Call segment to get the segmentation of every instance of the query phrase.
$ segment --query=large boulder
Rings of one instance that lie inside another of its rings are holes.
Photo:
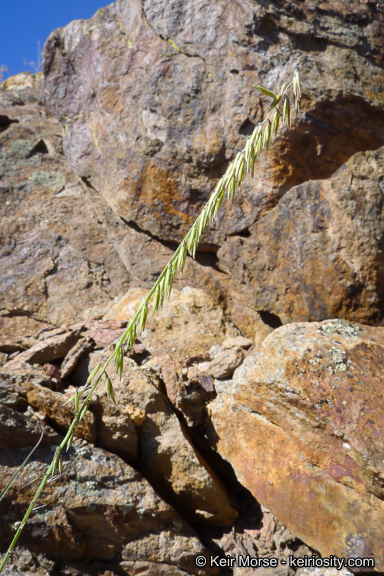
[[[251,84],[264,84],[277,91],[284,80],[289,81],[296,66],[301,70],[303,89],[303,109],[291,133],[284,128],[256,168],[255,179],[246,178],[234,206],[225,205],[203,238],[197,259],[210,252],[212,265],[225,273],[208,279],[209,285],[246,335],[254,338],[259,311],[277,316],[282,323],[298,320],[321,320],[335,316],[355,321],[380,322],[383,299],[380,283],[383,272],[380,235],[375,234],[382,223],[381,191],[382,153],[364,155],[384,144],[383,84],[382,11],[367,3],[333,3],[331,11],[308,2],[294,8],[287,2],[266,5],[241,1],[232,6],[220,1],[208,11],[204,2],[120,0],[101,10],[90,21],[78,21],[52,33],[44,49],[45,92],[50,109],[65,128],[64,147],[74,169],[91,183],[128,226],[173,246],[180,241],[203,206],[218,179],[259,120],[263,118],[267,104]],[[359,254],[363,229],[369,239],[366,259]],[[343,230],[356,239],[344,249]],[[135,259],[130,247],[124,259]],[[357,210],[360,218],[349,223]],[[347,170],[336,173],[350,160]],[[156,256],[147,259],[149,268]]]
[[[232,237],[219,249],[218,256],[221,268],[233,276],[230,289],[236,301],[249,301],[262,310],[266,310],[278,317],[283,323],[308,320],[312,321],[330,318],[342,318],[365,323],[381,323],[382,317],[384,290],[384,246],[383,242],[384,214],[383,200],[384,186],[384,147],[372,152],[360,152],[354,155],[329,179],[306,182],[290,190],[268,214],[250,228],[251,236],[247,239]],[[242,313],[242,326],[247,324],[247,309],[238,312],[237,319]]]
[[[233,380],[220,388],[218,397],[209,405],[212,425],[210,437],[220,454],[231,463],[239,480],[293,532],[305,542],[319,550],[323,556],[335,555],[341,557],[375,557],[377,570],[383,570],[384,547],[384,444],[382,435],[384,408],[384,381],[382,373],[384,358],[384,330],[335,320],[309,324],[293,323],[280,328],[265,339],[261,346],[253,351],[236,371]]]

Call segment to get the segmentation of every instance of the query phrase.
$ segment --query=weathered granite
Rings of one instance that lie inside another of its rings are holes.
[[[254,180],[247,176],[233,206],[224,204],[216,222],[203,237],[195,262],[189,257],[182,280],[176,280],[172,297],[138,341],[131,356],[160,406],[166,404],[171,433],[167,438],[161,412],[144,401],[132,420],[99,397],[84,436],[97,442],[131,462],[139,459],[153,485],[161,486],[154,466],[141,461],[140,442],[147,447],[158,438],[167,460],[175,429],[185,432],[183,447],[206,431],[206,405],[217,394],[222,399],[231,387],[230,377],[246,355],[244,347],[217,348],[226,337],[242,333],[259,344],[282,323],[338,317],[377,325],[383,321],[383,104],[383,11],[379,2],[291,2],[259,3],[243,0],[206,6],[204,2],[118,0],[87,21],[75,22],[51,35],[45,49],[45,97],[39,75],[24,75],[7,81],[0,93],[0,192],[5,201],[0,204],[1,340],[1,436],[4,448],[26,448],[38,440],[40,427],[45,429],[44,445],[57,441],[71,414],[56,415],[58,401],[67,386],[74,383],[90,349],[103,349],[117,338],[139,301],[159,274],[225,168],[267,108],[269,102],[251,87],[258,82],[276,90],[298,65],[303,83],[302,110],[290,133],[284,128],[257,165]],[[354,466],[339,450],[330,460],[320,445],[315,464],[339,491],[348,490],[359,511],[362,498],[367,498],[367,536],[376,530],[373,508],[381,500],[380,473],[371,468],[380,451],[374,425],[358,437]],[[163,553],[160,541],[170,542],[165,531],[159,539],[145,536],[128,544],[116,573],[181,574],[188,570],[178,555],[176,564],[169,564],[168,543]],[[248,549],[268,556],[272,548],[307,552],[294,540],[299,532],[274,532],[275,520],[265,513],[265,531],[246,526],[225,545],[217,538],[220,552]],[[32,365],[34,352],[45,353],[47,328],[65,335],[80,320],[75,344],[55,357],[40,357],[43,367]],[[89,561],[75,565],[66,557],[65,575],[114,573],[113,566],[90,549]],[[20,571],[56,575],[50,564],[19,552]],[[57,529],[73,552],[84,544],[59,511]],[[55,530],[38,525],[34,539],[48,534],[46,544],[58,548]],[[241,427],[233,429],[235,417],[222,432],[222,443],[241,437]],[[299,437],[311,446],[319,431],[316,419]],[[266,454],[281,433],[272,426],[260,447]],[[300,477],[283,486],[293,490],[284,504],[300,490]],[[287,362],[270,355],[270,365],[277,370]],[[374,391],[366,398],[370,411],[378,407]],[[226,470],[217,465],[219,480],[229,481]],[[340,522],[341,532],[349,529],[349,514]],[[336,355],[329,367],[340,367],[343,361]],[[190,495],[187,516],[197,499]],[[141,416],[148,413],[147,434]],[[200,457],[190,443],[188,454]],[[261,483],[260,493],[274,489]],[[110,502],[101,512],[108,518]],[[363,451],[370,440],[370,456]],[[241,446],[236,457],[246,457]]]
[[[112,367],[108,370],[114,389],[116,404],[107,401],[105,389],[101,388],[97,390],[90,408],[98,416],[98,438],[101,445],[133,463],[137,468],[151,483],[159,494],[185,515],[193,524],[207,524],[213,526],[228,526],[237,518],[236,504],[210,466],[196,450],[159,385],[154,384],[132,359],[126,358],[123,376],[121,382]],[[78,372],[79,380],[76,384],[84,384],[86,377],[100,361],[105,361],[110,353],[94,352],[86,362],[86,371]]]
[[[383,416],[384,412],[382,367],[384,359],[384,329],[368,327],[337,320],[318,323],[295,323],[279,328],[248,356],[234,374],[232,385],[221,388],[217,397],[209,406],[212,421],[211,440],[221,455],[231,463],[239,480],[293,532],[307,544],[319,550],[322,555],[375,557],[376,570],[383,570],[384,467]]]
[[[375,3],[341,2],[319,6],[311,2],[263,4],[243,0],[229,5],[218,1],[212,10],[204,2],[158,1],[120,0],[98,12],[92,20],[76,22],[51,34],[44,50],[45,92],[50,108],[65,128],[64,147],[74,169],[91,182],[118,215],[151,237],[167,243],[179,242],[208,197],[217,180],[266,109],[266,101],[251,85],[260,83],[277,90],[298,65],[303,83],[303,112],[298,116],[292,133],[283,128],[275,143],[257,166],[254,180],[246,178],[234,206],[226,204],[203,238],[199,253],[217,254],[217,266],[228,275],[219,277],[220,291],[212,278],[207,279],[237,324],[249,336],[254,338],[258,310],[278,315],[283,323],[298,320],[322,320],[334,315],[355,321],[376,322],[382,319],[383,297],[379,283],[383,274],[382,245],[374,230],[382,225],[380,181],[382,152],[360,156],[343,174],[334,174],[359,151],[375,150],[384,144],[382,10]],[[359,240],[360,227],[367,230],[369,256],[363,266],[359,259],[357,241],[341,257],[339,232],[345,229]],[[350,213],[340,216],[346,204],[361,213],[361,221],[349,225]],[[341,224],[334,238],[335,219]],[[363,193],[362,204],[355,198]]]

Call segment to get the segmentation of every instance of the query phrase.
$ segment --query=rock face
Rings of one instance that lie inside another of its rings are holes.
[[[248,356],[235,373],[230,386],[223,388],[209,407],[212,420],[211,438],[221,455],[231,463],[238,478],[260,502],[272,510],[290,530],[326,556],[333,554],[339,557],[375,557],[377,570],[383,570],[384,547],[383,517],[384,513],[384,445],[382,433],[384,408],[384,381],[381,368],[384,360],[384,330],[336,320],[310,324],[293,323],[279,329],[265,339],[262,345]]]
[[[50,325],[55,327],[100,313],[127,283],[127,272],[113,246],[113,240],[106,229],[118,231],[119,223],[108,210],[103,214],[106,205],[85,188],[78,176],[74,174],[62,150],[61,128],[46,108],[40,88],[42,79],[38,79],[36,88],[23,90],[16,93],[0,90],[0,108],[10,123],[1,136],[0,152],[1,192],[4,200],[1,204],[0,222],[2,237],[0,258],[1,288],[2,338],[8,337],[2,347],[5,352],[24,348],[22,339]],[[110,215],[113,219],[105,225]]]
[[[218,2],[208,11],[204,2],[158,1],[120,0],[97,13],[91,21],[75,22],[51,35],[44,49],[45,92],[51,110],[66,129],[64,147],[73,167],[93,185],[122,219],[163,242],[179,242],[199,212],[221,174],[264,113],[266,105],[251,86],[260,83],[277,90],[298,65],[304,86],[303,109],[292,132],[283,131],[257,168],[254,180],[246,179],[234,207],[224,206],[215,225],[205,235],[200,250],[217,254],[217,266],[228,275],[218,278],[221,295],[236,324],[249,336],[254,338],[258,310],[277,315],[283,323],[337,317],[370,323],[381,321],[383,305],[382,282],[383,272],[381,228],[383,224],[380,179],[383,168],[383,151],[367,153],[384,145],[383,83],[382,12],[374,4],[334,3],[330,9],[306,2],[294,7],[288,1],[268,6],[240,1],[232,6]],[[353,220],[357,210],[362,218]],[[361,255],[362,238],[366,246]]]
[[[64,560],[70,563],[89,559],[105,562],[109,568],[119,570],[119,574],[142,574],[144,567],[151,571],[159,565],[176,576],[187,574],[216,574],[218,569],[199,570],[195,565],[194,557],[199,554],[208,554],[195,533],[180,515],[158,497],[145,479],[114,455],[95,448],[91,449],[75,444],[69,462],[65,461],[66,472],[45,490],[45,495],[41,502],[45,507],[27,524],[21,542],[28,543],[29,551],[46,553],[53,560]],[[23,496],[18,495],[19,482],[7,499],[8,507],[12,499],[14,504],[8,513],[15,521],[22,512],[23,497],[33,495],[33,487]],[[50,454],[39,452],[39,462],[30,463],[27,469],[27,477],[31,478],[44,471],[44,462]],[[13,472],[23,459],[13,453],[7,455],[8,469]],[[2,528],[2,540],[9,540],[11,534],[9,530]],[[8,508],[2,505],[2,516]]]
[[[251,236],[246,242],[237,237],[229,239],[220,249],[218,254],[222,269],[231,270],[242,297],[257,303],[258,308],[272,312],[284,322],[295,320],[318,320],[335,317],[370,323],[381,322],[383,310],[384,264],[384,248],[382,231],[384,226],[383,193],[384,147],[374,152],[357,153],[340,168],[330,179],[307,182],[294,188],[286,194],[275,208],[250,228]]]
[[[234,503],[228,495],[226,490],[204,459],[198,455],[167,399],[160,389],[161,382],[153,379],[156,372],[154,363],[145,363],[142,371],[133,360],[126,359],[124,374],[121,382],[116,374],[110,373],[115,392],[116,405],[112,407],[108,405],[106,392],[95,396],[96,406],[92,406],[92,411],[98,411],[100,419],[99,431],[104,446],[132,462],[164,498],[178,509],[182,509],[187,518],[194,524],[206,524],[216,526],[227,526],[233,523],[237,516]],[[94,353],[89,360],[86,375],[101,361],[105,362],[110,354]],[[129,451],[128,447],[137,443],[137,450]]]
[[[196,554],[238,554],[285,559],[291,554],[375,555],[377,569],[383,569],[382,337],[384,302],[383,178],[384,166],[384,12],[379,2],[320,2],[203,2],[199,0],[117,0],[87,21],[77,21],[52,33],[44,49],[44,75],[19,75],[0,86],[0,322],[0,490],[44,430],[42,445],[0,508],[1,554],[34,489],[25,485],[48,462],[73,417],[73,405],[61,406],[86,379],[97,360],[106,358],[237,151],[268,110],[269,100],[251,86],[258,83],[277,91],[298,66],[303,86],[302,108],[289,132],[284,126],[256,164],[254,180],[246,176],[233,204],[224,203],[214,224],[204,234],[195,259],[188,257],[183,277],[175,279],[173,293],[125,357],[126,370],[121,384],[111,369],[117,404],[109,403],[101,387],[76,432],[75,447],[65,462],[65,474],[48,486],[44,508],[33,517],[7,572],[54,576],[180,575],[210,573],[195,566]],[[279,571],[264,576],[293,576],[293,570],[280,564]],[[361,324],[317,323],[332,318]]]

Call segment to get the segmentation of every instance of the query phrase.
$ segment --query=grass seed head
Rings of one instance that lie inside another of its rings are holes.
[[[297,100],[301,101],[301,91],[299,75],[298,69],[296,69],[294,73],[293,80],[293,92]]]
[[[228,199],[230,199],[233,203],[235,190],[236,183],[236,179],[234,174],[233,174],[229,183],[227,190],[228,195]]]
[[[105,373],[106,379],[106,391],[108,399],[112,401],[115,405],[116,403],[113,386],[111,381],[107,373]]]
[[[214,208],[212,215],[212,220],[215,218],[218,212],[219,211],[224,197],[225,191],[224,187],[223,187],[220,192],[220,193],[217,198],[215,203]]]
[[[165,277],[163,277],[159,285],[160,298],[159,305],[161,308],[163,305],[163,304],[165,296]]]
[[[272,123],[272,132],[275,137],[276,137],[278,129],[280,117],[280,113],[278,108],[276,108],[274,117]]]
[[[85,402],[80,412],[79,419],[80,420],[82,420],[85,416],[88,410],[88,402]],[[120,378],[121,380],[121,375]]]
[[[152,308],[152,317],[154,317],[157,312],[159,308],[160,300],[160,291],[158,286],[154,294]]]
[[[276,96],[273,92],[262,86],[258,85],[253,85],[253,87],[254,87],[261,92],[275,100]]]
[[[254,145],[262,131],[262,124],[260,121],[255,127],[252,134],[251,139],[251,145]]]
[[[286,96],[285,96],[283,108],[283,120],[287,125],[289,129],[290,127],[290,102],[288,97]]]
[[[244,174],[244,170],[245,166],[244,157],[242,156],[236,172],[236,177],[238,185],[239,189],[240,188]]]
[[[194,224],[191,229],[187,240],[187,248],[189,253],[193,258],[195,257],[197,241],[197,228],[196,224]]]
[[[271,123],[268,118],[267,123],[264,132],[263,145],[265,149],[268,149],[270,141],[271,133]]]
[[[91,373],[88,378],[86,384],[86,386],[91,383],[99,369],[102,363],[103,362],[101,362],[97,364],[97,365]]]
[[[225,173],[224,178],[224,186],[227,188],[231,180],[233,174],[235,170],[235,162],[231,162]]]
[[[73,432],[72,433],[67,441],[66,446],[66,451],[68,452],[73,442],[74,437]]]
[[[173,265],[173,263],[172,263],[168,265],[167,272],[165,278],[165,286],[166,292],[169,299],[171,292],[175,273],[175,269]]]
[[[258,155],[259,156],[262,150],[263,142],[263,136],[261,130],[256,141],[255,146],[255,157],[256,159]]]
[[[116,345],[114,360],[116,368],[116,371],[120,378],[121,379],[122,378],[123,366],[123,353],[120,342]]]
[[[139,335],[144,331],[146,323],[148,312],[148,305],[146,301],[144,301],[142,307],[139,319],[137,328],[138,334]]]
[[[252,145],[249,158],[249,170],[253,178],[254,174],[254,168],[255,160],[256,156],[254,147]]]
[[[127,331],[125,339],[128,349],[132,349],[133,346],[135,341],[136,335],[136,324],[132,322]]]
[[[177,260],[177,267],[180,272],[180,278],[182,275],[186,259],[187,252],[186,247],[184,241],[183,241],[181,245]]]

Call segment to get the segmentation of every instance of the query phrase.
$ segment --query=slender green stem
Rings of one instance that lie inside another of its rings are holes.
[[[81,406],[76,413],[66,435],[59,446],[51,463],[48,467],[23,518],[5,555],[0,566],[0,575],[7,561],[10,554],[14,548],[27,521],[34,508],[36,503],[40,496],[50,476],[54,474],[59,459],[62,451],[71,438],[75,427],[80,418],[81,414],[87,406],[88,403],[93,393],[100,381],[108,365],[111,361],[116,353],[116,350],[107,360],[94,384],[90,390],[87,396],[84,400]]]
[[[118,341],[115,349],[100,371],[95,370],[93,375],[87,383],[83,391],[87,390],[93,378],[97,377],[94,383],[89,389],[87,396],[83,400],[81,406],[77,408],[74,418],[66,435],[57,449],[51,463],[48,467],[30,504],[0,565],[0,575],[10,554],[14,548],[27,521],[34,508],[36,503],[48,481],[50,475],[54,476],[62,452],[66,445],[70,446],[76,424],[86,413],[91,396],[99,383],[112,359],[119,358],[124,340],[128,336],[141,315],[144,306],[147,306],[150,299],[163,280],[169,267],[175,263],[183,246],[188,246],[188,240],[192,240],[194,244],[193,255],[200,238],[200,232],[204,230],[207,219],[207,212],[210,205],[219,200],[220,195],[224,194],[224,188],[228,186],[229,182],[234,176],[235,166],[233,162],[228,166],[225,176],[228,176],[228,180],[223,187],[216,188],[202,210],[163,270],[155,283],[142,302],[125,331]],[[297,108],[298,78],[298,72],[296,78],[282,90],[271,106],[264,120],[259,124],[260,128],[269,121],[269,116],[285,95],[288,89],[293,84]],[[238,154],[235,158],[240,158],[239,153],[244,158],[247,148],[247,144]],[[79,398],[76,394],[74,398]],[[201,222],[204,217],[205,221]]]
[[[11,486],[20,474],[26,465],[33,454],[40,444],[43,438],[44,434],[45,433],[41,432],[41,435],[39,440],[18,469],[13,475],[11,479],[0,495],[0,501],[4,498]]]
[[[212,198],[212,195],[205,204],[203,209],[191,227],[166,265],[152,288],[142,302],[134,316],[123,334],[119,340],[120,346],[122,344],[129,333],[132,327],[137,321],[141,313],[143,306],[148,303],[151,297],[154,293],[164,277],[168,268],[177,258],[182,246],[188,239],[194,227],[198,225],[202,216],[203,212],[208,206]],[[275,106],[270,108],[264,120],[259,124],[262,126],[268,122],[270,114],[277,107]],[[287,91],[293,83],[293,81],[289,84],[288,84],[282,94],[283,98]],[[241,150],[242,155],[245,151],[246,147]]]

